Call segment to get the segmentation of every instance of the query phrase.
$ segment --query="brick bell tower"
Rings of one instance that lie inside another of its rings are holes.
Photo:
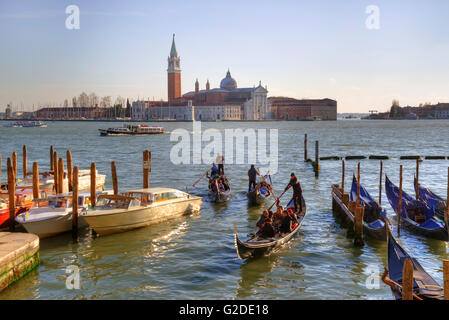
[[[170,55],[168,58],[168,67],[167,71],[168,75],[168,100],[169,102],[177,98],[181,98],[181,79],[180,58],[177,52],[175,42],[175,34],[173,34],[172,47],[171,45]]]

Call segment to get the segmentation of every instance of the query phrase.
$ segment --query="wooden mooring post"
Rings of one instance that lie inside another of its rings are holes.
[[[114,195],[117,195],[118,193],[118,185],[116,169],[116,164],[113,160],[113,162],[111,162],[111,174],[112,178],[113,188]]]
[[[72,166],[73,168],[72,159],[72,155],[70,150],[67,150],[66,153],[67,169],[68,187],[69,191],[72,191],[73,187],[73,171]]]
[[[358,163],[357,170],[357,193],[356,204],[354,212],[354,225],[355,237],[354,244],[359,246],[363,245],[363,223],[364,207],[360,205],[360,163]]]
[[[18,153],[14,152],[12,154],[12,165],[14,173],[14,177],[17,178],[17,154]]]
[[[32,170],[33,176],[32,183],[33,181],[33,198],[38,200],[40,191],[39,188],[39,171],[38,164],[37,162],[33,162],[33,166]]]
[[[413,271],[413,266],[412,262],[410,258],[407,258],[404,263],[402,274],[402,300],[413,300],[413,284],[414,280]]]
[[[58,159],[58,186],[59,190],[58,193],[64,193],[64,164],[63,159],[62,157]]]
[[[53,171],[54,169],[54,163],[53,159],[54,155],[54,150],[53,146],[50,146],[50,171]]]
[[[402,175],[403,167],[404,166],[400,165],[399,190],[398,209],[398,218],[397,216],[398,222],[398,228],[397,226],[398,232],[398,236],[400,237],[401,220],[402,204]]]
[[[92,207],[95,207],[96,203],[96,167],[95,163],[91,163],[90,174],[90,183],[91,203]]]
[[[416,183],[415,188],[415,194],[416,192],[415,196],[418,201],[419,199],[419,192],[418,188],[419,182],[419,159],[416,159],[416,171],[415,178],[416,176],[415,185]]]
[[[77,166],[76,165],[73,169],[73,174],[72,195],[72,234],[75,238],[77,236],[78,228],[78,206],[79,190],[78,192],[79,186],[79,171]]]
[[[151,152],[147,150],[146,149],[143,153],[143,188],[149,188],[149,174],[151,170]]]
[[[379,206],[381,206],[382,200],[382,188],[383,172],[383,163],[381,159],[380,163],[380,167],[379,184]]]
[[[14,231],[14,223],[16,207],[15,200],[15,187],[16,183],[15,179],[16,179],[14,171],[13,165],[10,158],[8,158],[7,161],[8,183],[9,208],[9,227],[10,231]]]
[[[315,144],[315,168],[314,166],[315,173],[315,177],[318,177],[319,175],[319,169],[320,171],[319,162],[319,141],[316,141]]]
[[[58,184],[59,180],[58,175],[58,156],[57,152],[53,152],[52,165],[53,169],[54,183],[54,189],[57,194],[59,193],[59,189]]]
[[[448,173],[447,190],[447,195],[446,208],[445,212],[444,217],[446,228],[448,231],[449,229],[449,166],[448,169]],[[448,240],[449,242],[449,239]]]
[[[447,259],[443,260],[443,286],[444,300],[449,300],[449,260],[445,260]]]
[[[342,175],[341,190],[342,195],[344,195],[344,191],[345,177],[345,162],[346,161],[342,160]]]
[[[2,156],[0,153],[0,190],[1,188],[2,183],[1,185],[2,170]]]
[[[307,161],[308,160],[307,151],[307,134],[305,134],[304,141],[304,161]]]
[[[23,179],[25,179],[27,175],[27,149],[26,145],[23,145],[23,155],[22,159],[23,165]]]

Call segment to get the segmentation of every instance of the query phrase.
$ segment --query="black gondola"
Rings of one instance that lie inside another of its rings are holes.
[[[292,239],[301,227],[303,222],[306,215],[306,206],[304,198],[302,198],[302,211],[296,214],[297,216],[297,220],[296,225],[290,233],[284,234],[277,234],[272,238],[264,238],[259,236],[259,232],[257,232],[247,240],[243,241],[239,239],[236,226],[234,222],[234,232],[235,246],[237,251],[237,255],[239,259],[244,259],[264,255],[268,255],[279,248]],[[293,208],[294,211],[294,204],[293,199],[287,205],[286,209]]]
[[[394,297],[397,301],[402,299],[402,274],[404,262],[407,258],[411,259],[413,267],[413,275],[414,279],[413,286],[414,299],[442,299],[444,295],[443,289],[424,269],[416,259],[411,257],[399,244],[393,236],[389,232],[388,241],[388,269],[382,278],[385,283],[390,286]],[[396,283],[391,283],[390,279],[395,282]],[[388,280],[386,277],[388,274]]]
[[[401,220],[405,226],[406,226],[412,231],[424,236],[445,241],[448,240],[448,233],[444,222],[436,216],[433,210],[427,206],[425,202],[413,199],[404,190],[402,193],[402,205]],[[396,186],[386,176],[385,185],[386,193],[391,206],[398,215],[399,188]]]
[[[269,198],[272,193],[272,183],[271,176],[269,175],[265,175],[256,185],[256,186],[252,188],[248,193],[247,191],[247,196],[250,202],[255,204],[259,204],[263,202],[264,200]]]

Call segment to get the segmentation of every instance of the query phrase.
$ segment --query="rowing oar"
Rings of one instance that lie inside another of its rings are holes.
[[[268,211],[272,210],[271,209],[276,203],[284,194],[286,191],[282,192],[282,193],[275,201],[267,210]]]
[[[399,287],[402,291],[402,286],[389,278],[387,275],[388,274],[388,270],[389,269],[385,268],[384,273],[381,278],[384,283],[388,285],[393,289],[394,284],[395,285]],[[420,297],[413,293],[412,292],[413,297],[418,300],[422,300],[424,299]]]
[[[196,184],[208,173],[209,169],[191,186],[194,187],[195,187]]]

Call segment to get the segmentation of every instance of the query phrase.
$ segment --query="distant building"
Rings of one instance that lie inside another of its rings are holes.
[[[7,119],[11,119],[13,118],[13,114],[12,107],[8,104],[5,111],[5,118]]]
[[[72,107],[68,108],[60,107],[51,107],[49,108],[42,108],[36,111],[36,118],[40,119],[49,120],[58,120],[81,119],[103,119],[108,117],[109,108],[89,107]]]
[[[330,99],[300,99],[302,100],[286,97],[270,97],[268,99],[270,104],[274,119],[281,120],[337,120],[337,101]]]

